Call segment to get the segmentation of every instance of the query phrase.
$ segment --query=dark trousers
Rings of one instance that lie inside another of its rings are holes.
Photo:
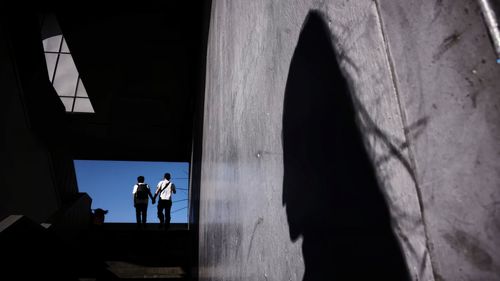
[[[147,211],[148,205],[146,204],[135,204],[136,214],[136,218],[137,224],[146,224],[147,216]],[[142,217],[142,222],[141,220]]]
[[[161,200],[161,198],[158,202],[158,217],[160,221],[160,224],[165,224],[165,229],[169,229],[171,217],[170,214],[172,204],[172,200]]]

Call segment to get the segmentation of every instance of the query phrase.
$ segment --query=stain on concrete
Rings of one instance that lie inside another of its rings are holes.
[[[454,32],[454,33],[449,36],[445,38],[438,48],[437,52],[433,55],[433,62],[440,60],[443,55],[451,48],[458,43],[461,37],[461,33],[457,31]]]
[[[478,107],[477,106],[477,98],[480,93],[480,91],[476,91],[472,93],[471,92],[470,97],[474,108]]]
[[[488,253],[482,246],[477,238],[461,230],[455,229],[453,232],[444,234],[443,237],[453,250],[455,250],[458,254],[463,255],[468,262],[480,270],[485,271],[493,271],[493,262],[492,258]]]
[[[444,0],[436,0],[434,7],[434,15],[432,20],[431,23],[434,23],[440,15],[442,11],[443,1]]]
[[[474,86],[474,82],[468,77],[465,77],[465,80],[468,82],[469,86],[473,87]]]
[[[434,280],[437,281],[446,281],[446,279],[442,277],[439,273],[435,272],[434,273]]]
[[[500,232],[500,202],[496,201],[498,202],[492,202],[487,208],[489,214],[488,217],[489,223],[486,224],[486,233],[489,234],[491,240],[492,238]]]
[[[248,249],[247,256],[247,260],[249,259],[251,250],[252,248],[254,237],[257,229],[259,225],[261,225],[264,219],[262,218],[264,217],[259,217],[254,226],[254,228],[251,237]]]
[[[235,253],[235,258],[240,261],[239,256],[241,247],[242,235],[242,231],[241,227],[236,227],[235,230],[233,237],[233,244],[236,250]]]
[[[419,130],[423,128],[424,127],[426,127],[429,121],[429,117],[427,116],[425,116],[419,119],[415,122],[411,124],[407,127],[406,126],[406,130],[410,132],[415,130]]]
[[[404,129],[405,133],[412,137],[413,139],[417,139],[423,132],[427,126],[429,122],[429,118],[428,116],[424,116],[413,123],[409,125]]]
[[[224,154],[224,160],[230,163],[234,163],[238,161],[238,152],[237,147],[234,140],[232,138],[228,138],[226,141],[226,150]]]
[[[426,271],[427,260],[430,259],[429,254],[430,253],[426,250],[424,253],[420,262],[421,265],[419,271],[419,276],[424,276],[424,275]]]

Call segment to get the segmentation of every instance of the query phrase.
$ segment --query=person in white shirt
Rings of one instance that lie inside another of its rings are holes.
[[[171,217],[170,214],[172,203],[172,194],[175,194],[176,192],[175,184],[170,181],[171,177],[170,173],[164,173],[164,179],[158,183],[157,188],[155,194],[153,198],[153,202],[155,201],[157,196],[159,196],[158,205],[157,207],[158,211],[158,217],[160,221],[160,228],[165,228],[165,231],[169,229]]]
[[[155,201],[152,195],[148,184],[144,183],[144,177],[140,175],[137,179],[138,183],[134,185],[133,190],[133,194],[134,206],[136,210],[136,218],[138,229],[142,226],[145,228],[146,227],[147,211],[149,198],[151,198],[154,205]]]

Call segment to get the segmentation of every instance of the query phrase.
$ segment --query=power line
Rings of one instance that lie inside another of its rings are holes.
[[[187,209],[187,207],[183,207],[183,208],[178,209],[171,212],[171,214],[175,213],[184,209]]]

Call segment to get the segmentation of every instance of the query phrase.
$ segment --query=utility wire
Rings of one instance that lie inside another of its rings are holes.
[[[183,208],[178,209],[171,212],[171,214],[175,213],[182,210],[187,209],[187,207],[183,207]]]

